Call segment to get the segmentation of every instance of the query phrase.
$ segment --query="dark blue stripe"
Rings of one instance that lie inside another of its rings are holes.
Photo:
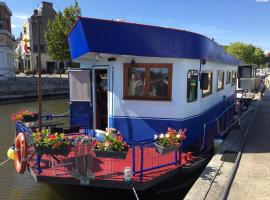
[[[188,130],[187,134],[187,138],[185,142],[184,147],[190,145],[197,146],[201,145],[203,134],[203,127],[204,123],[208,122],[215,118],[233,103],[233,99],[230,98],[225,101],[223,101],[213,107],[202,114],[194,117],[181,120],[182,121],[176,120],[167,120],[161,119],[163,120],[152,118],[154,119],[144,118],[139,118],[125,117],[127,118],[119,117],[110,117],[110,122],[113,123],[115,128],[119,130],[124,136],[126,140],[131,141],[136,141],[152,139],[154,134],[158,134],[166,131],[169,126],[176,129],[182,129],[187,128]]]

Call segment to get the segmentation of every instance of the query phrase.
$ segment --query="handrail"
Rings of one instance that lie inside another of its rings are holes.
[[[219,120],[220,116],[221,117],[229,110],[234,106],[235,106],[236,103],[235,102],[233,103],[221,113],[216,117],[212,120],[208,121],[209,122],[204,123],[203,128],[204,129],[203,132],[203,140],[202,145],[200,150],[202,151],[205,145],[205,141],[206,131],[207,126],[214,122]]]
[[[138,145],[143,144],[141,145],[148,144],[156,141],[153,139],[147,139],[147,140],[133,141],[128,142],[128,144],[133,145]]]
[[[222,114],[225,114],[230,108],[231,110],[231,107],[235,105],[235,102],[233,103],[226,109],[220,114],[215,118],[213,120],[209,121],[203,125],[206,126],[204,125],[208,126],[207,125],[212,123],[222,116],[224,115]]]
[[[64,117],[62,118],[70,117],[70,115],[67,115],[71,112],[69,111],[66,112],[62,114],[54,115],[56,114],[51,114],[43,115],[42,118],[45,118],[47,120],[52,120],[54,118],[59,118]]]
[[[10,78],[6,76],[8,74],[14,72],[15,75],[15,70],[13,69],[11,70],[10,70],[2,74],[0,74],[0,77]],[[16,81],[16,74],[14,77]]]

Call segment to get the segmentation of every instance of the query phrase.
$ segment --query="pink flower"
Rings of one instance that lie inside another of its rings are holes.
[[[108,142],[107,140],[104,144],[104,149],[107,150],[109,148],[110,144],[109,140]]]

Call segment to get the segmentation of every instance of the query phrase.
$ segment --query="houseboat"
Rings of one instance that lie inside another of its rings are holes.
[[[214,138],[218,136],[222,137],[223,132],[232,122],[235,103],[235,93],[237,68],[240,63],[237,59],[225,52],[223,48],[214,41],[200,34],[181,30],[126,22],[80,17],[69,34],[69,43],[72,60],[80,63],[80,68],[74,69],[69,69],[70,93],[70,127],[80,127],[72,132],[75,145],[68,155],[38,154],[34,147],[30,152],[27,159],[29,169],[37,181],[53,183],[85,185],[96,187],[104,187],[126,189],[131,187],[124,181],[129,174],[134,186],[139,190],[145,190],[173,177],[179,177],[180,172],[188,166],[195,166],[205,155],[209,155],[213,146]],[[128,146],[127,155],[121,159],[100,157],[93,151],[92,144],[93,139],[100,141],[104,140],[103,130],[107,127],[117,129],[122,135]],[[168,128],[185,131],[186,137],[178,148],[165,154],[158,152],[155,145],[157,134],[165,133]],[[16,121],[16,133],[31,138],[34,129],[27,128],[23,122]],[[59,116],[47,115],[46,121]],[[27,141],[31,145],[31,139]]]

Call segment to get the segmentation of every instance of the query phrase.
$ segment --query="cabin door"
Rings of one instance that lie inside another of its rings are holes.
[[[94,69],[94,74],[93,72],[94,80],[94,128],[99,129],[105,130],[106,127],[108,127],[108,72],[107,68],[103,68],[99,69]]]

